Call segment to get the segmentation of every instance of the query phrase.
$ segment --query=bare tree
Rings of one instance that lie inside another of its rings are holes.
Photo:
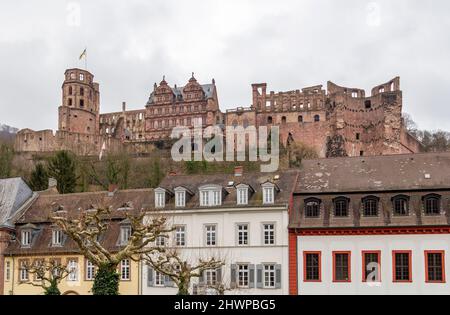
[[[142,255],[148,254],[160,250],[160,248],[149,245],[159,236],[168,237],[166,234],[174,230],[166,227],[166,218],[162,217],[147,217],[144,223],[145,212],[126,212],[128,223],[131,228],[131,234],[128,238],[128,242],[118,249],[114,251],[103,244],[100,240],[100,236],[109,230],[112,220],[110,208],[102,208],[85,211],[80,218],[72,219],[65,217],[54,217],[53,220],[78,246],[82,254],[95,265],[99,268],[95,277],[93,289],[94,295],[118,295],[119,277],[116,270],[122,260],[129,259],[135,261],[139,261]]]
[[[23,266],[27,273],[33,275],[34,279],[20,284],[28,284],[33,286],[40,287],[44,290],[44,295],[62,295],[58,287],[62,280],[64,280],[71,272],[66,265],[62,265],[59,260],[55,258],[52,258],[47,261],[45,260],[37,260],[32,264],[27,265]]]
[[[170,278],[178,288],[178,295],[189,295],[189,289],[192,278],[200,278],[206,270],[212,270],[220,268],[226,264],[221,260],[213,257],[208,259],[199,258],[195,264],[191,264],[190,262],[183,258],[179,251],[176,249],[169,249],[156,254],[145,254],[142,259],[156,271]]]

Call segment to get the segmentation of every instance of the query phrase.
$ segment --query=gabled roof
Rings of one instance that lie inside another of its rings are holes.
[[[14,178],[10,179],[0,179],[0,227],[9,227],[13,226],[12,218],[16,215],[24,204],[33,198],[33,192],[21,178]]]

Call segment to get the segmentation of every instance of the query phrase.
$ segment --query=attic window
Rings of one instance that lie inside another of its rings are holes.
[[[334,202],[334,213],[335,217],[348,217],[349,213],[349,199],[344,197],[341,197],[334,199],[333,204]]]
[[[30,230],[23,230],[21,233],[21,243],[22,247],[29,247],[31,246],[32,236],[32,231]]]
[[[248,201],[249,187],[246,185],[239,185],[237,189],[237,204],[240,205],[248,205]]]
[[[155,207],[158,208],[164,208],[165,206],[165,192],[161,190],[155,192]]]
[[[52,231],[52,246],[56,247],[58,246],[62,246],[63,240],[63,232],[59,229],[55,229],[53,230]]]
[[[222,203],[222,188],[220,187],[204,187],[206,188],[201,188],[199,189],[200,193],[200,206],[220,206]]]
[[[357,98],[358,97],[358,93],[356,92],[352,92],[352,98]]]
[[[379,89],[379,93],[384,93],[385,92],[385,88],[384,87],[380,87]]]
[[[274,204],[274,199],[275,185],[271,183],[267,183],[263,185],[263,204]]]
[[[186,191],[184,190],[178,190],[180,191],[176,191],[175,195],[176,203],[176,207],[185,207],[186,203]]]

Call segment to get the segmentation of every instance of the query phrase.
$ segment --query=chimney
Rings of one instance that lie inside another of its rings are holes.
[[[108,191],[108,195],[109,197],[113,197],[114,195],[118,190],[118,185],[116,184],[109,184]]]
[[[178,174],[174,171],[170,171],[169,174],[169,176],[175,176]]]
[[[49,178],[48,181],[48,188],[49,190],[57,187],[57,180],[54,178]]]
[[[126,102],[122,102],[122,111],[125,112],[126,110]]]
[[[242,177],[243,175],[243,170],[244,172],[243,166],[237,166],[236,168],[235,166],[234,172],[234,176],[237,177]]]

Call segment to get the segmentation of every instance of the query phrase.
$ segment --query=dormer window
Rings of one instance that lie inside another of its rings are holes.
[[[222,203],[222,191],[223,193],[222,187],[218,186],[206,186],[199,189],[200,193],[200,206],[220,206]]]
[[[175,194],[176,203],[176,207],[185,207],[186,201],[186,191],[177,191]]]
[[[439,215],[441,211],[440,209],[441,207],[441,195],[431,194],[429,195],[428,195],[423,198],[423,203],[426,216],[427,215]]]
[[[132,230],[131,226],[122,226],[120,230],[120,244],[123,245],[127,245],[132,234]]]
[[[363,213],[365,217],[376,217],[378,216],[378,212],[379,198],[374,196],[370,196],[368,197],[367,197],[362,200],[363,204]]]
[[[316,218],[320,217],[320,210],[321,200],[315,198],[311,198],[306,200],[305,201],[305,217],[308,218]]]
[[[32,231],[30,230],[23,230],[21,233],[21,243],[22,247],[29,247],[31,246],[32,236]]]
[[[263,195],[263,204],[274,204],[275,194],[275,188],[276,188],[275,184],[268,182],[262,185]]]
[[[334,206],[334,216],[337,217],[348,217],[349,215],[349,199],[344,197],[339,197],[333,200]]]
[[[155,191],[155,207],[158,208],[163,208],[165,207],[166,197],[166,191],[163,189],[158,189],[156,190]]]
[[[55,229],[53,230],[52,231],[52,246],[62,246],[63,242],[63,232],[59,229]]]
[[[237,204],[240,205],[248,205],[249,193],[249,186],[247,185],[243,185],[243,184],[237,186]]]

